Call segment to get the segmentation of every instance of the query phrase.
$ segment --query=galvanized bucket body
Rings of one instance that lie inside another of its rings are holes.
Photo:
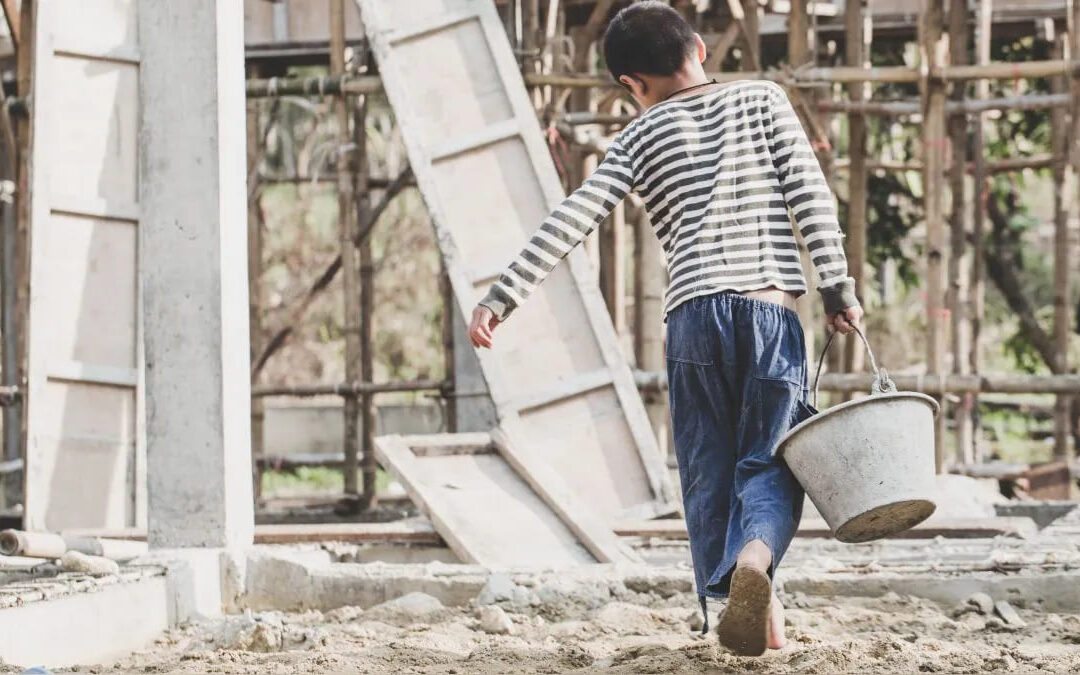
[[[839,541],[852,543],[881,538],[909,528],[923,521],[934,512],[934,418],[938,405],[932,398],[918,393],[902,392],[878,394],[837,405],[806,420],[789,431],[782,439],[777,449],[826,521]]]
[[[874,377],[871,396],[843,403],[817,414],[794,427],[781,440],[777,449],[838,540],[852,544],[882,538],[910,528],[928,518],[936,508],[933,499],[935,484],[935,417],[938,411],[938,403],[922,393],[898,392],[885,371],[879,368],[863,332],[851,325],[866,347]],[[833,341],[834,333],[828,339],[820,357],[814,384],[814,403],[825,355]]]

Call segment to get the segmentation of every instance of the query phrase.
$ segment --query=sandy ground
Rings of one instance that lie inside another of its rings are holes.
[[[877,599],[787,597],[789,646],[760,658],[738,658],[718,647],[714,636],[703,637],[692,630],[696,617],[694,596],[682,594],[646,606],[614,602],[576,617],[544,617],[544,607],[530,614],[506,613],[513,626],[511,635],[485,633],[476,608],[444,608],[427,595],[405,608],[392,603],[367,610],[347,607],[324,613],[260,613],[178,628],[159,639],[155,645],[108,666],[81,667],[78,672],[217,673],[485,673],[640,672],[885,673],[1080,672],[1080,616],[1050,614],[1020,609],[1027,628],[1009,627],[996,617],[945,609],[923,600],[892,595]]]

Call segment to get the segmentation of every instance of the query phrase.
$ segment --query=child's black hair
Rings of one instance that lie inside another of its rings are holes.
[[[696,44],[694,31],[690,24],[676,11],[664,3],[654,0],[633,3],[622,10],[611,20],[604,37],[604,55],[607,66],[612,76],[618,82],[621,75],[644,74],[666,76],[678,72],[688,56],[692,54]]]

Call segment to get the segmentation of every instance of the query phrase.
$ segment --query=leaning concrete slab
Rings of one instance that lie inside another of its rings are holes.
[[[250,396],[247,269],[245,228],[246,198],[243,6],[232,0],[189,0],[182,3],[141,0],[137,8],[142,60],[139,73],[140,127],[140,250],[144,304],[146,429],[148,464],[149,540],[151,547],[237,547],[251,544],[253,527],[250,449]]]

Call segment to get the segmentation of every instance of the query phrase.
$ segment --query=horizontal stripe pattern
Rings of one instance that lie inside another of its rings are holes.
[[[782,88],[771,82],[743,81],[652,107],[617,136],[593,175],[552,212],[482,300],[502,320],[523,303],[556,265],[591,233],[632,189],[641,196],[667,258],[669,278],[664,315],[692,297],[724,291],[750,291],[772,286],[801,295],[807,289],[792,223],[800,230],[829,310],[854,301],[834,201],[809,141]]]

